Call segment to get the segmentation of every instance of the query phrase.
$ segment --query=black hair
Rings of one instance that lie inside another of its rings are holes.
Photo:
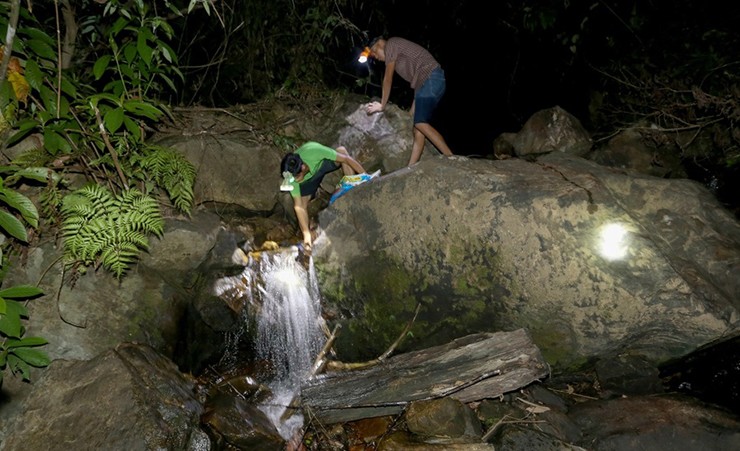
[[[367,46],[368,48],[372,48],[372,46],[380,40],[384,38],[383,37],[382,35],[378,36],[377,36],[372,39]]]
[[[282,159],[281,166],[281,174],[286,171],[287,171],[294,175],[298,175],[301,171],[302,166],[303,162],[300,156],[294,153],[289,153]]]

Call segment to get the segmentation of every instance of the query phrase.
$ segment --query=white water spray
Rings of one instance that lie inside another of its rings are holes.
[[[324,338],[321,326],[320,297],[313,261],[309,259],[308,270],[298,261],[298,249],[294,247],[278,252],[262,252],[258,261],[250,261],[243,274],[229,280],[223,279],[216,289],[217,294],[221,295],[228,291],[233,293],[240,284],[244,289],[239,289],[251,305],[256,317],[256,349],[258,357],[270,363],[274,371],[274,378],[268,384],[273,394],[272,399],[259,407],[271,420],[283,438],[289,440],[303,425],[303,419],[298,409],[290,415],[286,415],[287,408],[299,394],[301,383],[309,378],[314,361],[322,346]]]

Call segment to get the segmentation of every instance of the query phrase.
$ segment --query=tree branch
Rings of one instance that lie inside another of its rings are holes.
[[[20,4],[20,0],[11,0],[11,8],[3,54],[2,60],[0,63],[0,83],[5,81],[10,60],[15,36],[19,18]]]

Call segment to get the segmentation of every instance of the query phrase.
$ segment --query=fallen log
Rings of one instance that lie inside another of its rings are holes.
[[[333,372],[319,375],[304,383],[301,390],[301,405],[307,416],[329,424],[400,413],[409,402],[449,396],[466,403],[489,398],[496,398],[549,376],[549,367],[525,330],[519,329],[511,332],[481,333],[460,338],[444,345],[394,356],[372,367],[356,371]]]

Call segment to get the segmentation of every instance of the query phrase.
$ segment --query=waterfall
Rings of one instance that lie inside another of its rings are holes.
[[[257,258],[242,259],[246,266],[244,272],[236,277],[221,279],[216,289],[218,295],[224,297],[239,297],[246,302],[255,330],[255,348],[258,359],[269,362],[274,376],[266,384],[272,392],[272,398],[259,407],[272,422],[282,437],[288,441],[303,425],[303,419],[299,409],[287,411],[299,393],[301,383],[308,378],[315,359],[324,343],[318,284],[312,258],[305,266],[299,259],[298,248],[294,246],[268,252],[260,252]],[[245,328],[248,320],[245,315]]]
[[[299,384],[308,377],[313,361],[321,347],[321,330],[318,323],[320,316],[319,298],[312,294],[309,272],[296,259],[292,254],[282,253],[272,255],[262,261],[263,286],[261,287],[262,307],[257,319],[258,334],[257,343],[258,356],[272,363],[277,374],[277,379],[286,382]]]

